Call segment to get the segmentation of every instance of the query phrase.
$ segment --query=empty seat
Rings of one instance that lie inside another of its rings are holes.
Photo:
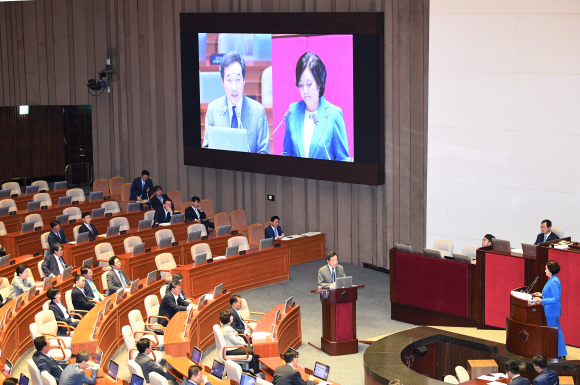
[[[50,246],[48,243],[48,237],[50,233],[51,232],[46,232],[41,235],[41,245],[44,252],[44,256],[46,256],[50,254],[51,253]]]
[[[230,215],[224,212],[221,213],[219,213],[214,216],[214,221],[216,232],[219,227],[226,225],[231,225],[230,216]]]
[[[470,377],[467,371],[464,367],[460,366],[456,366],[455,369],[457,377],[459,381],[459,383],[462,383],[470,380]]]
[[[66,348],[64,341],[61,337],[46,336],[46,338],[51,347],[50,351],[48,353],[49,356],[56,360],[60,362],[64,362],[71,358],[71,350]],[[32,340],[33,340],[37,337],[42,335],[38,326],[35,319],[34,323],[29,324],[29,329]],[[50,310],[44,311],[41,312],[50,312],[54,318],[54,314]]]
[[[552,226],[550,230],[558,236],[558,239],[560,239],[564,238],[564,233],[562,229]]]
[[[106,242],[104,242],[95,246],[95,252],[96,260],[99,261],[99,265],[105,270],[110,270],[109,259],[115,255],[114,250],[111,244]],[[106,281],[102,277],[101,282]]]
[[[158,349],[162,349],[164,345],[163,335],[157,335],[153,332],[145,328],[149,325],[143,321],[142,313],[138,310],[131,310],[128,315],[129,321],[134,338],[138,341],[140,339],[144,337],[150,339],[153,345]]]
[[[39,191],[43,190],[48,191],[49,191],[49,187],[47,182],[43,180],[38,180],[31,183],[31,186],[35,186],[38,185],[39,187]]]
[[[175,242],[175,239],[172,230],[168,229],[161,229],[163,230],[159,230],[155,233],[155,237],[157,245],[159,245],[160,240],[167,237],[171,237],[172,239],[171,243]]]
[[[200,96],[200,103],[208,103],[225,95],[225,92],[222,83],[221,76],[219,71],[207,71],[201,72],[200,70],[199,74]]]
[[[109,213],[113,214],[114,213],[118,213],[121,211],[120,208],[119,204],[115,201],[108,201],[101,204],[101,208],[105,208],[105,214],[109,214]]]
[[[260,241],[260,240],[265,239],[265,234],[263,225],[259,223],[255,224],[253,224],[249,226],[246,234],[247,235],[250,247],[255,247],[253,246],[259,247]]]
[[[171,270],[177,267],[174,257],[171,253],[161,253],[155,257],[155,262],[157,270],[161,273],[161,278],[167,280],[165,281],[170,282],[172,278]]]
[[[144,216],[144,220],[146,220],[148,219],[152,221],[154,220],[155,212],[155,210],[152,210],[145,212]]]
[[[50,194],[46,193],[38,193],[33,196],[33,201],[39,201],[41,202],[41,206],[46,206],[51,207],[52,205],[52,200]]]
[[[201,231],[201,236],[207,236],[207,233],[205,225],[200,223],[196,223],[189,226],[188,225],[187,232],[188,234],[195,231]]]
[[[124,178],[122,177],[114,177],[109,180],[109,191],[111,195],[116,195],[120,196],[121,194],[121,187],[124,183]]]
[[[2,185],[2,190],[11,190],[11,195],[14,194],[21,194],[21,190],[20,186],[18,182],[7,182],[3,184]]]
[[[197,244],[192,246],[191,249],[191,253],[193,261],[195,261],[195,256],[203,253],[207,253],[206,259],[208,259],[212,258],[212,254],[210,246],[206,243],[199,243]]]
[[[63,210],[63,215],[67,215],[69,216],[69,220],[77,220],[81,219],[82,212],[81,212],[80,208],[76,207],[68,207]]]
[[[128,204],[134,202],[134,201],[130,199],[130,197],[131,183],[124,183],[121,187],[121,201],[122,211],[126,211]]]
[[[33,223],[35,223],[34,227],[42,227],[44,226],[42,218],[43,217],[39,214],[30,214],[25,217],[25,223],[35,222]]]
[[[461,254],[466,255],[470,257],[475,259],[476,257],[476,255],[477,247],[473,247],[467,246],[462,248]]]
[[[228,359],[225,362],[225,368],[227,375],[227,379],[237,381],[238,383],[241,381],[242,371],[242,367],[237,363],[232,360]]]
[[[77,225],[73,227],[73,236],[76,243],[77,239],[79,233],[80,227],[83,225]]]
[[[83,202],[86,200],[84,191],[82,189],[78,188],[74,188],[66,191],[66,196],[70,196],[72,197],[72,201],[76,201]]]
[[[442,240],[436,240],[434,243],[432,248],[441,252],[442,257],[449,257],[453,255],[453,243],[448,241]]]
[[[109,191],[109,184],[107,180],[105,179],[98,179],[93,181],[93,192],[103,191],[103,196],[106,196],[110,194]]]
[[[0,207],[9,207],[9,212],[15,212],[17,211],[17,207],[15,202],[13,199],[7,198],[6,199],[0,200]]]
[[[57,336],[58,328],[62,327],[67,329],[67,336],[61,336],[58,338],[61,338],[65,349],[71,349],[71,336],[74,331],[74,327],[70,326],[64,322],[56,321],[54,313],[50,310],[43,310],[35,315],[35,322],[38,329],[41,334],[47,336]]]
[[[209,199],[204,199],[200,201],[200,204],[201,210],[205,212],[207,217],[214,217],[215,215],[214,209],[213,206],[213,201]]]
[[[111,219],[109,223],[109,226],[120,226],[119,231],[129,230],[130,228],[128,219],[124,217],[118,217]]]
[[[167,195],[172,202],[174,206],[175,209],[180,209],[183,204],[182,194],[181,191],[175,190],[171,191],[167,194]]]
[[[262,73],[261,80],[261,87],[262,105],[265,107],[272,107],[273,103],[273,99],[272,76],[272,66],[268,66]]]
[[[227,243],[228,247],[235,246],[237,245],[239,251],[249,250],[250,248],[248,240],[245,236],[234,236],[236,237],[229,238]]]
[[[455,384],[459,384],[459,383],[458,379],[454,376],[450,375],[446,375],[444,378],[444,382],[446,383]]]
[[[234,210],[231,214],[231,226],[232,226],[231,230],[235,230],[242,231],[244,232],[248,230],[248,225],[245,212],[244,210]]]
[[[123,240],[124,246],[124,248],[126,253],[132,253],[133,249],[135,245],[143,243],[141,238],[138,236],[131,236]]]

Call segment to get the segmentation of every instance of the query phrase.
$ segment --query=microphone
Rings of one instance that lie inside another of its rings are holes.
[[[282,121],[281,121],[273,132],[272,135],[274,135],[283,122],[286,121],[291,114],[291,111],[288,109],[286,113],[284,115]]]
[[[539,279],[539,276],[537,276],[530,286],[528,288],[526,294],[529,294],[532,289]]]
[[[242,124],[241,116],[240,112],[237,112],[236,115],[241,129],[245,129],[244,128]],[[251,152],[249,146],[250,145],[247,145],[248,149],[248,152]]]
[[[223,106],[222,108],[220,120],[219,121],[217,127],[220,127],[221,122],[226,113],[228,109],[228,107],[227,106]]]
[[[318,124],[317,114],[315,113],[316,114],[312,114],[311,117],[313,119],[314,123],[318,129],[320,136],[322,142],[324,146],[328,159],[329,161],[330,159],[330,157],[327,149],[323,138]]]

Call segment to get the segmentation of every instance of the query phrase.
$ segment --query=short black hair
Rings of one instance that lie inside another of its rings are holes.
[[[61,243],[56,242],[54,243],[53,243],[51,247],[51,251],[54,253],[55,251],[59,251],[59,249],[63,247]]]
[[[245,60],[238,52],[234,51],[230,51],[223,56],[220,65],[220,73],[223,83],[224,77],[224,72],[225,68],[237,62],[241,65],[242,76],[245,81],[246,67]]]
[[[83,212],[81,216],[82,219],[84,220],[86,216],[91,215],[91,213],[89,212]]]
[[[115,264],[115,260],[119,258],[117,256],[113,256],[109,258],[109,264],[111,267]]]
[[[547,367],[547,361],[544,355],[535,355],[532,359],[532,364],[542,369],[546,369]]]
[[[188,370],[188,379],[191,379],[192,376],[197,376],[198,373],[203,371],[202,367],[198,365],[194,364],[195,365],[190,366]]]
[[[81,274],[77,275],[74,277],[74,281],[75,285],[81,278],[84,278],[83,275],[79,275]]]
[[[89,274],[87,273],[92,269],[86,266],[82,266],[80,271],[82,276],[83,275]]]
[[[338,256],[336,252],[332,251],[330,252],[326,255],[326,260],[329,261],[332,257],[337,256],[338,259]]]
[[[18,385],[19,380],[13,377],[8,377],[10,378],[6,378],[3,382],[3,385]]]
[[[287,363],[291,363],[294,359],[294,358],[298,357],[298,352],[292,349],[288,349],[284,354],[284,361]]]
[[[25,264],[19,264],[16,269],[16,274],[19,275],[23,273],[29,267]]]
[[[241,301],[241,296],[238,294],[232,294],[230,300],[230,305],[234,305],[232,304],[239,302],[237,301]]]
[[[494,236],[490,234],[487,234],[483,237],[486,239],[490,242],[492,242],[492,239],[497,238],[495,237]]]
[[[55,227],[60,225],[60,222],[56,220],[52,221],[51,221],[50,225],[51,229],[54,229]]]
[[[155,187],[154,185],[153,192],[159,191],[157,190],[162,190],[162,187],[160,185],[156,185]]]
[[[172,280],[169,284],[169,289],[171,290],[177,287],[177,286],[181,286],[182,284],[175,280]]]
[[[270,220],[272,222],[277,219],[278,220],[280,220],[279,216],[274,215],[276,216],[272,216]]]
[[[148,175],[146,176],[150,176],[150,175],[149,171],[145,170],[144,169],[141,173],[141,176]]]
[[[76,363],[80,363],[84,362],[89,361],[90,357],[90,353],[88,351],[84,350],[77,353],[76,359]]]
[[[515,360],[511,360],[511,359],[507,361],[506,361],[505,365],[506,369],[506,371],[511,373],[514,374],[519,374],[519,365]]]
[[[552,226],[552,224],[551,220],[546,219],[541,222],[542,224],[545,223],[547,224],[545,225],[549,228],[553,227]]]
[[[37,351],[40,351],[45,348],[48,344],[44,335],[40,335],[34,339],[34,346]]]
[[[144,353],[146,349],[150,348],[151,340],[147,338],[141,338],[136,344],[137,349],[140,353]]]
[[[168,198],[164,200],[163,204],[164,204],[168,202],[172,203],[172,200]]]
[[[46,294],[49,299],[54,300],[59,292],[61,290],[55,287],[50,287],[52,288],[49,288]]]
[[[175,273],[172,277],[172,281],[178,281],[183,279],[183,275],[180,273]]]
[[[221,310],[220,313],[219,318],[221,323],[224,324],[224,325],[229,323],[230,321],[230,317],[232,316],[232,312],[228,309],[224,310]]]
[[[546,264],[546,266],[552,275],[558,274],[560,271],[560,266],[557,261],[553,260],[549,260]]]
[[[320,88],[319,93],[319,97],[323,97],[325,90],[325,84],[327,76],[326,68],[319,56],[314,53],[306,52],[299,58],[296,67],[296,86],[299,86],[300,79],[303,72],[307,68],[311,71],[314,78],[317,84]]]
[[[200,198],[197,196],[193,196],[191,199],[192,202],[200,202]]]

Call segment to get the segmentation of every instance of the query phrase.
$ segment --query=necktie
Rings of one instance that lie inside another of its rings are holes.
[[[233,106],[232,109],[233,111],[231,124],[231,128],[238,128],[238,121],[236,111],[236,106]]]
[[[166,214],[166,220],[169,221],[170,221],[170,214],[168,211]]]
[[[544,242],[548,241],[547,240],[547,235],[544,235]]]
[[[123,287],[127,286],[127,284],[124,279],[121,273],[119,272],[121,271],[117,271],[117,273],[119,276],[120,281]]]
[[[65,264],[61,257],[57,257],[57,262],[59,265],[59,267],[62,274],[62,270],[64,270],[65,266]]]
[[[163,203],[164,200],[162,196],[159,196],[159,200]]]
[[[332,274],[333,282],[336,282],[336,279],[335,270],[336,269],[332,268]]]
[[[62,242],[62,239],[60,235],[60,233],[56,233],[56,234],[59,238]]]
[[[93,280],[89,281],[89,286],[90,284],[93,292],[94,298],[94,299],[100,302],[100,298],[101,299],[97,289],[96,288],[93,281],[91,281]]]
[[[276,238],[278,236],[277,229],[278,228],[274,228],[274,233]]]

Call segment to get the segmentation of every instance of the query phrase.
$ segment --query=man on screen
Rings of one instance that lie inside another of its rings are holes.
[[[226,95],[209,103],[206,114],[205,125],[206,129],[204,137],[203,148],[209,148],[207,127],[229,127],[233,129],[247,129],[248,152],[270,154],[270,146],[269,129],[264,107],[259,103],[244,95],[244,91],[246,68],[245,61],[237,51],[231,51],[223,56],[220,68],[222,83]]]

